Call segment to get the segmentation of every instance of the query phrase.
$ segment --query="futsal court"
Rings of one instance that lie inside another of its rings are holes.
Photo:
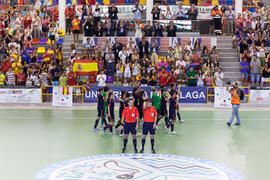
[[[120,154],[123,140],[119,135],[109,135],[109,133],[95,132],[92,129],[97,112],[94,110],[26,110],[0,110],[1,122],[0,128],[1,138],[1,151],[0,180],[31,180],[39,170],[51,164],[71,159],[96,155],[111,154]],[[231,110],[215,110],[205,111],[187,110],[182,112],[182,116],[185,121],[184,123],[177,122],[175,127],[177,134],[172,135],[164,130],[164,120],[161,120],[156,135],[155,148],[158,154],[167,154],[194,157],[216,162],[230,167],[240,172],[247,180],[265,180],[269,179],[268,173],[270,157],[269,158],[270,146],[269,136],[270,116],[270,111],[262,111],[242,110],[240,113],[242,125],[238,127],[233,126],[230,128],[226,126],[226,122],[230,116]],[[145,153],[151,153],[150,148],[150,141],[148,136],[145,147]],[[133,153],[132,142],[131,137],[128,142],[127,153]],[[141,136],[137,136],[139,149],[140,145]]]

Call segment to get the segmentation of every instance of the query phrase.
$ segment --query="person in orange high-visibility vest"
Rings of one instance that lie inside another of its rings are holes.
[[[230,90],[228,85],[227,87],[227,91],[229,91],[231,95],[232,112],[232,115],[230,120],[231,121],[227,122],[228,127],[229,125],[230,127],[236,115],[237,121],[234,125],[238,125],[237,126],[241,124],[240,122],[240,118],[238,110],[240,106],[240,95],[241,93],[239,88],[238,87],[237,81],[232,84],[233,88],[231,89]]]
[[[220,11],[217,5],[216,5],[213,10],[212,9],[211,15],[213,19],[215,29],[214,31],[217,35],[222,33],[221,27],[222,29],[222,24],[221,20],[222,18],[222,14],[221,9]]]
[[[78,44],[80,29],[80,22],[79,17],[80,16],[76,15],[72,22],[72,27],[74,39],[74,43],[77,44]]]

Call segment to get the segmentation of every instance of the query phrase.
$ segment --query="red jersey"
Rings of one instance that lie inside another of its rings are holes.
[[[50,14],[55,21],[58,21],[59,19],[59,11],[56,9],[52,9],[50,13]]]
[[[162,85],[166,86],[167,84],[167,79],[168,73],[166,72],[159,72],[159,84]]]
[[[6,73],[8,71],[9,67],[13,66],[12,65],[12,62],[10,61],[5,61],[2,67],[0,68],[2,68],[2,72]]]
[[[68,9],[70,8],[66,8],[65,13],[66,17],[67,15],[72,21],[73,17],[73,9],[72,8]]]
[[[151,108],[146,108],[143,110],[144,118],[143,116],[144,122],[155,122],[155,117],[157,117],[157,112],[155,107],[153,106],[149,107]]]
[[[123,113],[122,112],[122,117],[123,117],[126,123],[134,123],[138,122],[136,120],[136,118],[139,118],[139,114],[137,108],[135,107],[134,106],[131,110],[129,107],[125,107]]]
[[[173,73],[169,73],[168,84],[170,85],[171,84],[175,84],[176,82],[176,75]]]

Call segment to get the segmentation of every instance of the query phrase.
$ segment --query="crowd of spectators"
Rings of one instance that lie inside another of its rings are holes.
[[[263,3],[259,1],[256,8],[255,12],[251,12],[248,8],[244,11],[242,15],[238,14],[235,20],[235,34],[233,40],[233,46],[237,47],[239,55],[240,61],[240,68],[242,80],[242,84],[247,85],[250,81],[252,87],[261,87],[268,86],[269,82],[270,70],[269,71],[270,63],[270,7],[265,7]]]

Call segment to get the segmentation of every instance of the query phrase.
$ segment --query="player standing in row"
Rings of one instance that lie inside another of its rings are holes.
[[[167,128],[171,127],[171,132],[172,134],[176,134],[176,132],[174,130],[174,124],[176,120],[176,115],[177,103],[179,99],[177,97],[177,93],[174,91],[170,92],[172,93],[170,98],[169,101],[169,119],[170,123],[168,124]]]
[[[126,147],[128,140],[129,133],[131,133],[132,134],[134,150],[134,153],[138,153],[137,148],[136,132],[139,126],[139,113],[136,107],[134,107],[134,98],[129,98],[128,104],[129,106],[124,108],[124,110],[122,114],[122,124],[124,124],[124,139],[122,153],[125,153],[126,151]]]
[[[174,91],[178,97],[180,95],[180,91],[181,85],[178,86],[178,90],[175,90],[176,87],[175,84],[173,84],[170,86],[170,90],[169,93],[172,94],[173,94]],[[177,116],[180,123],[183,123],[184,121],[185,120],[181,119],[180,112],[180,108],[177,100],[177,107],[176,108],[177,112]]]
[[[104,117],[104,100],[102,95],[103,93],[103,88],[100,88],[98,91],[97,99],[98,99],[97,109],[98,113],[95,123],[93,130],[96,131],[100,130],[97,128],[97,127],[100,119]]]
[[[154,149],[154,139],[155,131],[157,120],[157,112],[155,107],[151,105],[151,103],[148,97],[146,98],[145,98],[143,106],[143,122],[144,120],[143,127],[143,134],[141,142],[142,143],[142,147],[140,151],[140,153],[144,153],[144,148],[146,136],[148,135],[148,131],[150,133],[151,143],[151,147],[152,153],[156,153]]]
[[[159,93],[156,88],[153,88],[152,91],[153,91],[151,99],[152,99],[152,105],[155,107],[159,117],[160,114],[160,111],[161,97],[160,98]],[[156,129],[158,129],[158,125],[157,127],[158,121],[156,124]],[[157,118],[158,120],[160,119],[158,118]]]
[[[121,97],[118,99],[120,103],[119,110],[119,120],[116,125],[115,128],[116,129],[117,129],[121,126],[120,136],[124,135],[123,134],[123,124],[121,123],[122,115],[123,111],[125,107],[128,107],[128,101],[129,93],[126,91],[121,91]]]
[[[109,124],[104,126],[104,128],[103,129],[105,133],[105,131],[108,127],[110,131],[110,135],[114,135],[115,133],[114,131],[113,133],[114,119],[115,121],[114,110],[114,102],[115,104],[114,96],[113,92],[109,92],[108,95],[108,122]]]
[[[169,123],[168,115],[167,106],[168,96],[166,91],[163,87],[161,90],[161,98],[160,107],[159,116],[157,122],[158,125],[159,120],[163,118],[164,116],[165,120],[165,125],[166,125],[165,127],[166,129]]]

